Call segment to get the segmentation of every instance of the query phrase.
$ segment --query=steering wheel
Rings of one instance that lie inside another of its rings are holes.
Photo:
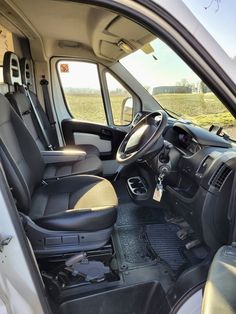
[[[146,116],[137,123],[125,137],[118,149],[116,156],[116,160],[120,163],[126,165],[131,163],[144,156],[154,147],[156,151],[160,151],[163,145],[163,141],[162,134],[167,124],[168,116],[165,111],[161,110],[149,114]]]

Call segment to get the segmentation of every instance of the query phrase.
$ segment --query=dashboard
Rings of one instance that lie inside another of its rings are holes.
[[[174,150],[178,152],[178,159],[170,174],[166,179],[166,185],[167,197],[171,209],[175,212],[179,213],[184,218],[203,241],[211,248],[217,249],[227,241],[229,228],[227,216],[234,175],[236,168],[236,150],[230,142],[219,136],[206,130],[188,123],[178,122],[170,120],[164,135],[164,140],[172,144]]]
[[[201,145],[197,142],[198,141],[191,136],[191,135],[186,132],[183,131],[178,134],[178,137],[180,146],[185,152],[186,153],[190,155],[194,154],[200,150],[201,149]]]
[[[231,148],[231,144],[223,138],[217,135],[199,127],[195,126],[191,124],[187,124],[179,122],[176,122],[173,126],[173,130],[178,138],[178,144],[175,140],[175,145],[179,146],[183,148],[189,152],[191,154],[193,154],[197,152],[203,147],[212,147]]]
[[[169,118],[167,126],[163,134],[163,138],[167,145],[166,147],[172,147],[169,152],[169,159],[168,166],[170,170],[163,183],[167,202],[173,214],[184,218],[189,224],[196,234],[198,238],[214,251],[227,242],[229,238],[229,221],[228,216],[233,183],[236,172],[236,147],[230,142],[212,132],[186,122]],[[144,112],[137,115],[134,120],[134,126],[148,113]],[[159,168],[152,168],[150,163],[151,174],[161,168],[157,161],[152,165],[159,165]]]

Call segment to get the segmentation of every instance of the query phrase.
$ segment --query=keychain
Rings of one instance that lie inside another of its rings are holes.
[[[156,187],[154,191],[153,198],[155,201],[160,202],[163,194],[163,187],[162,182],[164,177],[165,176],[161,175],[158,177],[158,181]]]

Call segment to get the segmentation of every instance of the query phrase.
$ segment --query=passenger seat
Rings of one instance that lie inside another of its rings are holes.
[[[48,155],[45,152],[48,148],[43,137],[39,124],[33,111],[29,100],[24,91],[22,84],[19,59],[13,52],[6,52],[4,56],[3,69],[4,82],[9,85],[9,93],[6,95],[15,110],[24,122],[24,123],[37,145],[43,155]],[[102,175],[102,163],[94,146],[90,145],[84,145],[79,147],[82,151],[78,150],[74,151],[75,156],[77,153],[78,158],[72,158],[67,154],[67,150],[63,151],[55,158],[56,162],[53,162],[53,159],[50,155],[57,155],[56,150],[54,153],[48,152],[49,157],[46,156],[46,160],[52,160],[51,162],[46,161],[46,167],[44,173],[44,179],[49,179],[57,177],[80,174],[87,174]],[[56,135],[57,134],[48,132],[50,125],[44,129],[48,133],[48,138],[53,141],[54,144],[58,143]],[[37,109],[41,117],[43,116],[42,112],[43,110],[41,106],[38,102],[35,94],[31,92],[30,94],[35,102],[37,101]],[[45,113],[42,122],[44,126],[48,124]],[[25,66],[27,66],[27,62],[25,62]],[[84,149],[86,153],[83,154]]]
[[[43,254],[63,253],[92,250],[102,247],[108,242],[116,220],[118,201],[114,188],[108,180],[97,176],[89,175],[77,175],[61,178],[54,180],[44,181],[45,164],[38,148],[23,122],[12,107],[6,97],[0,94],[0,159],[6,174],[7,179],[19,211],[27,234],[36,253]]]

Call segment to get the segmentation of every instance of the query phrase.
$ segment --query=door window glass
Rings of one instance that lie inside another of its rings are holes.
[[[131,123],[133,116],[133,99],[131,95],[123,85],[115,78],[109,73],[106,73],[107,84],[108,88],[111,106],[113,116],[113,120],[115,125],[127,125]]]
[[[76,61],[60,61],[58,64],[58,71],[66,103],[69,111],[74,118],[79,120],[101,124],[107,125],[107,122],[103,100],[101,92],[100,79],[99,81],[98,69],[96,64],[84,62]]]

